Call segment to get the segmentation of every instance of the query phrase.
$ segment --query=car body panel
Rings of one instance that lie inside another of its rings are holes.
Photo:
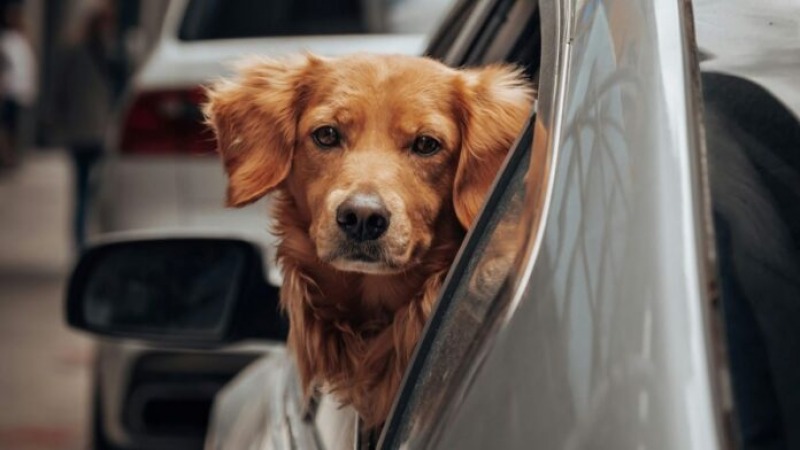
[[[509,296],[507,314],[471,361],[447,361],[463,374],[442,380],[425,380],[426,366],[412,383],[403,422],[385,438],[384,448],[527,448],[533,444],[545,448],[613,448],[646,447],[700,449],[718,448],[721,440],[716,373],[711,370],[708,328],[709,285],[713,271],[708,205],[700,128],[699,87],[689,3],[666,0],[651,2],[540,2],[543,25],[543,70],[554,70],[540,79],[540,110],[534,142],[548,146],[551,157],[532,159],[549,161],[549,186],[540,230],[529,229],[528,257],[521,262],[503,296]],[[414,392],[426,383],[452,392],[442,409],[426,411],[426,398],[414,399]],[[433,440],[423,431],[433,419],[436,432]],[[538,222],[536,208],[530,206],[528,225]],[[429,354],[445,355],[448,336],[440,337],[445,347]]]

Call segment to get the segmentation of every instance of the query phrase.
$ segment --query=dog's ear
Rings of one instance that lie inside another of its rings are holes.
[[[208,100],[203,109],[206,120],[216,135],[217,147],[223,161],[228,177],[227,206],[242,206],[257,200],[278,186],[289,175],[295,142],[297,119],[309,90],[311,81],[310,72],[323,61],[313,55],[307,54],[291,59],[251,59],[239,65],[236,78],[219,81],[207,89]]]
[[[462,142],[454,185],[453,199],[456,215],[463,226],[468,229],[480,210],[497,172],[500,168],[510,147],[522,128],[530,113],[535,92],[530,82],[526,79],[522,70],[513,66],[494,65],[483,68],[463,70],[459,73],[459,82],[456,96],[462,131]]]

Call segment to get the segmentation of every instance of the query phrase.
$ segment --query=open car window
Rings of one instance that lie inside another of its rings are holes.
[[[524,211],[532,204],[526,197],[531,170],[534,113],[512,149],[481,214],[468,235],[443,289],[438,303],[431,317],[396,403],[395,410],[386,425],[379,448],[413,448],[430,440],[449,400],[465,376],[466,362],[471,360],[470,356],[480,349],[505,305],[502,300],[511,273],[530,231],[523,223]],[[453,65],[478,65],[500,62],[514,63],[524,67],[528,75],[535,79],[539,64],[538,17],[534,2],[518,1],[493,2],[489,5],[479,5],[474,13],[481,13],[481,6],[491,6],[502,18],[499,24],[480,24],[480,31],[460,39],[471,39],[472,45],[460,61],[447,61]],[[497,22],[497,17],[487,17],[488,22]]]
[[[510,157],[481,218],[477,222],[453,269],[418,350],[417,358],[407,374],[408,381],[400,397],[397,410],[387,426],[386,448],[398,448],[407,443],[411,448],[430,439],[430,434],[450,395],[454,380],[462,375],[460,366],[479,345],[483,336],[489,329],[495,315],[503,309],[493,301],[504,288],[511,267],[524,243],[526,230],[521,226],[521,218],[525,203],[525,180],[531,157],[532,127],[529,123]]]
[[[472,16],[478,2],[474,0],[457,0],[440,25],[431,37],[428,47],[425,51],[425,55],[429,56],[436,59],[444,60],[447,54],[453,47],[456,41],[462,34],[468,21]]]

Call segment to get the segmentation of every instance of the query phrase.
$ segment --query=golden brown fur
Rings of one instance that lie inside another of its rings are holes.
[[[508,149],[529,114],[533,93],[518,69],[502,66],[465,70],[454,70],[430,59],[400,56],[355,55],[333,59],[304,55],[292,59],[251,61],[240,68],[238,78],[213,85],[205,112],[214,131],[229,179],[228,204],[236,207],[246,204],[274,191],[276,230],[281,239],[277,255],[285,276],[280,300],[290,319],[289,344],[295,354],[301,380],[307,394],[318,388],[330,389],[344,404],[352,404],[370,428],[384,422],[402,377],[442,283],[466,232],[478,212]],[[384,235],[368,243],[349,243],[337,222],[338,207],[361,191],[375,194],[385,205],[391,221]],[[337,147],[324,148],[310,136],[325,126],[333,126],[342,138]],[[430,136],[442,144],[438,152],[427,157],[411,151],[420,135]],[[375,260],[353,256],[364,248],[376,255]]]

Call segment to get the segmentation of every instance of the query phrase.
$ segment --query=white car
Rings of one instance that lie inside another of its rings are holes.
[[[224,208],[225,182],[221,164],[214,151],[214,143],[202,123],[199,106],[203,100],[203,85],[228,73],[231,63],[248,55],[275,57],[305,51],[329,56],[363,51],[419,55],[425,48],[426,33],[435,26],[451,0],[362,1],[358,0],[278,0],[264,1],[173,0],[166,11],[162,31],[149,57],[134,76],[115,117],[107,142],[107,155],[99,174],[99,190],[93,201],[91,238],[102,241],[117,233],[159,234],[221,233],[258,243],[265,254],[267,278],[276,287],[281,276],[272,263],[274,248],[264,201],[240,210]],[[201,448],[211,401],[219,388],[247,364],[264,353],[269,347],[259,343],[214,350],[177,346],[156,348],[136,341],[112,338],[100,341],[96,358],[93,432],[95,449],[168,449]]]

